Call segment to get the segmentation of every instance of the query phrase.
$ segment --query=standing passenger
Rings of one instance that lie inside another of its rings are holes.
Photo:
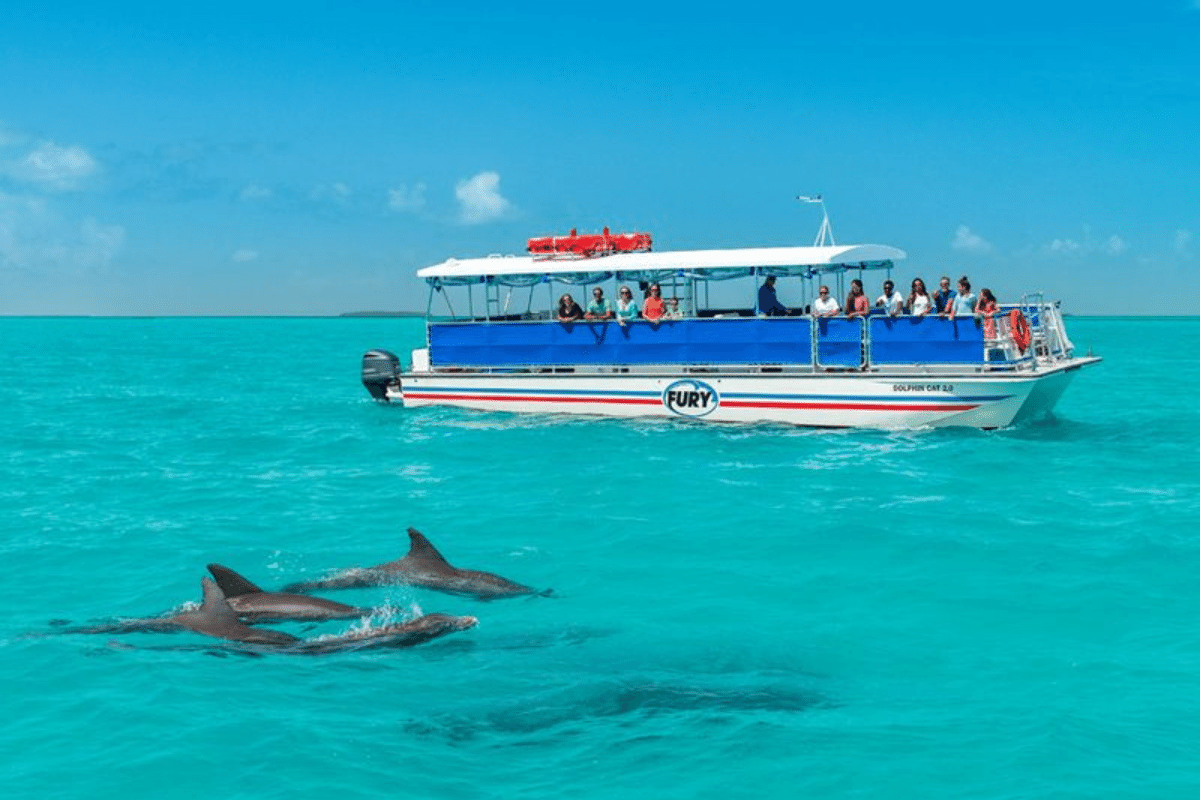
[[[929,313],[933,304],[922,279],[918,277],[913,280],[911,286],[911,292],[906,303],[906,312],[915,316],[923,316]]]
[[[684,311],[679,305],[679,301],[678,297],[672,297],[669,301],[664,316],[666,319],[673,320],[686,318]]]
[[[902,295],[895,291],[893,281],[888,279],[883,282],[883,293],[876,301],[875,306],[883,309],[884,313],[893,316],[898,316],[903,313],[904,307],[904,300]]]
[[[821,317],[829,317],[836,316],[841,310],[837,301],[830,296],[829,287],[822,284],[819,288],[819,296],[812,306],[812,311],[813,315]]]
[[[656,321],[662,318],[665,312],[665,305],[661,293],[661,289],[659,283],[651,283],[649,287],[648,294],[644,301],[642,312],[643,317],[648,320]]]
[[[585,318],[591,320],[605,320],[613,318],[613,313],[612,306],[604,296],[603,290],[600,286],[593,289],[593,300],[588,304],[587,311]]]
[[[777,298],[775,286],[776,276],[768,275],[758,293],[758,311],[759,315],[776,316],[784,316],[788,314],[788,310]]]
[[[558,321],[563,322],[569,322],[576,321],[583,318],[584,313],[578,304],[573,299],[571,295],[567,293],[560,298],[557,317]]]
[[[627,320],[636,319],[639,311],[637,303],[633,298],[631,290],[628,286],[621,286],[619,292],[619,297],[616,309],[616,320],[623,328]]]
[[[990,289],[982,288],[980,294],[979,299],[973,312],[984,317],[984,334],[986,339],[996,339],[996,327],[995,316],[999,309],[996,299]]]
[[[954,297],[954,293],[951,289],[951,282],[949,276],[944,276],[940,279],[938,291],[933,295],[934,303],[934,311],[943,317],[951,311],[951,303]]]
[[[851,288],[847,298],[844,311],[849,319],[858,316],[866,316],[870,310],[869,302],[865,294],[862,281],[854,278],[851,282]]]
[[[950,318],[953,319],[959,316],[968,316],[974,313],[976,302],[976,296],[970,292],[970,282],[965,275],[960,278],[958,285],[958,293],[954,298],[950,306]]]

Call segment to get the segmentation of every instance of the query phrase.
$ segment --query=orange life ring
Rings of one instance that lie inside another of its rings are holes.
[[[1027,350],[1031,340],[1031,332],[1028,322],[1025,317],[1019,309],[1013,309],[1009,314],[1010,327],[1013,340],[1022,354]]]

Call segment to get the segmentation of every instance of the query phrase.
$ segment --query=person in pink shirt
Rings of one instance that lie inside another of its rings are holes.
[[[870,303],[864,292],[862,280],[854,278],[851,282],[851,288],[846,301],[844,309],[848,318],[853,318],[857,316],[867,316],[870,311]]]
[[[996,299],[990,289],[983,287],[974,310],[975,314],[983,317],[985,339],[996,339],[996,327],[995,316],[999,309]]]

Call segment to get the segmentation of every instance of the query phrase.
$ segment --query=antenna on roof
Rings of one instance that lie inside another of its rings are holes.
[[[820,204],[823,216],[823,220],[816,237],[813,242],[813,246],[836,246],[827,211],[821,194],[813,196],[808,196],[798,195],[795,199],[802,202]]]

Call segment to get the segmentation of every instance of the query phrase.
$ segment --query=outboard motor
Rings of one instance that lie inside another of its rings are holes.
[[[386,393],[388,386],[396,382],[401,372],[399,358],[393,353],[383,350],[373,350],[364,354],[362,364],[362,382],[373,398],[378,401],[389,402]]]

